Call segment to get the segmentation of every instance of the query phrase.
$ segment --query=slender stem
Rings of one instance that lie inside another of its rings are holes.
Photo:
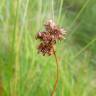
[[[3,86],[1,78],[0,79],[0,96],[3,96],[3,90],[4,92],[3,87]]]
[[[56,82],[55,80],[54,88],[51,94],[51,96],[54,96],[54,94],[56,90],[58,82],[59,72],[59,70],[58,65],[59,65],[58,61],[55,50],[54,49],[53,47],[54,55],[56,61],[57,73]]]

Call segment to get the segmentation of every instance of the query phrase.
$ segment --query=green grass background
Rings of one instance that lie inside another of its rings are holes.
[[[53,89],[54,84],[56,77],[56,67],[55,60],[54,56],[42,56],[41,54],[37,54],[37,46],[39,42],[35,39],[36,33],[43,30],[44,28],[43,26],[47,19],[53,19],[56,23],[67,30],[66,40],[62,41],[63,42],[58,42],[57,47],[57,55],[60,62],[59,63],[59,82],[54,96],[96,96],[96,0],[0,0],[0,96],[50,96],[51,93]]]

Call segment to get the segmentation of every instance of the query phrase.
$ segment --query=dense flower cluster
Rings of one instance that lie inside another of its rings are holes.
[[[36,38],[41,40],[41,42],[39,46],[38,47],[38,52],[42,52],[44,56],[45,54],[52,55],[54,52],[54,47],[56,43],[58,40],[62,40],[63,39],[65,34],[66,34],[66,30],[65,32],[64,29],[58,27],[52,20],[48,20],[44,26],[45,26],[45,31],[43,32],[39,32],[36,37]]]

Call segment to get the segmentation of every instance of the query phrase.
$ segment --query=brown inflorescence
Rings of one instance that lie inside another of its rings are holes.
[[[64,39],[64,37],[66,33],[66,32],[63,28],[59,28],[52,20],[48,20],[44,26],[45,26],[45,30],[46,31],[42,32],[37,33],[37,34],[36,38],[40,40],[41,42],[39,46],[38,45],[38,50],[39,54],[41,52],[44,56],[45,54],[52,55],[54,52],[54,48],[57,41],[60,40]]]

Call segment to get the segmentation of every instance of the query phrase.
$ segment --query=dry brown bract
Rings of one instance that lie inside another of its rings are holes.
[[[38,50],[39,54],[41,52],[44,56],[45,54],[52,55],[54,52],[54,50],[53,50],[57,41],[60,40],[64,39],[64,37],[66,33],[67,32],[63,29],[58,27],[52,20],[48,20],[44,26],[45,26],[45,31],[43,32],[39,32],[36,37],[38,39],[41,41],[40,45],[38,46]]]

